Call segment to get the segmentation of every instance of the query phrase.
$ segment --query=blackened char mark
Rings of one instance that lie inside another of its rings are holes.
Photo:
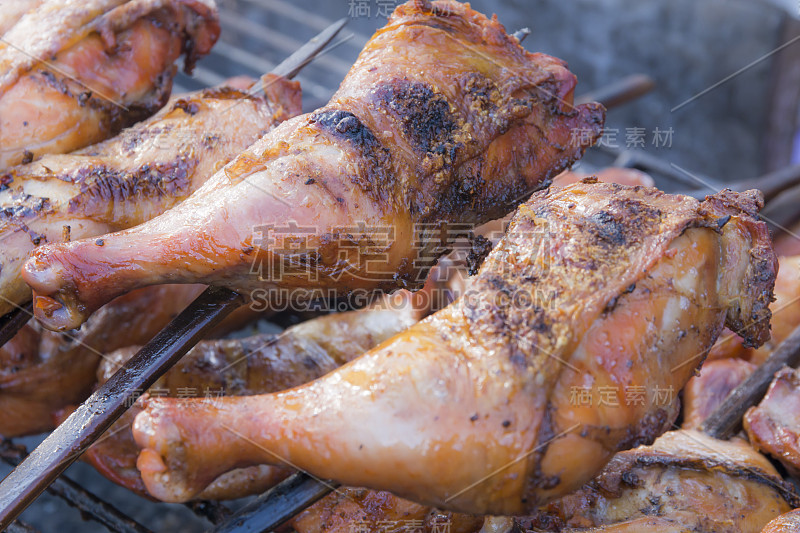
[[[625,223],[617,220],[613,214],[606,211],[601,211],[589,217],[591,225],[590,229],[597,239],[603,244],[611,246],[622,246],[626,244],[627,240]]]
[[[601,211],[589,217],[590,226],[589,230],[598,240],[599,244],[612,247],[619,247],[633,244],[650,228],[658,226],[664,218],[662,212],[636,200],[614,200],[609,205],[609,209]],[[637,224],[631,224],[630,220],[635,220]]]
[[[445,96],[436,92],[427,84],[405,80],[393,80],[392,82],[382,84],[375,90],[376,104],[381,108],[389,110],[400,124],[403,135],[411,146],[422,153],[439,153],[456,145],[451,141],[454,133],[458,130],[458,121],[451,111],[450,106]]]
[[[393,190],[389,188],[390,164],[391,157],[389,151],[362,121],[352,113],[348,111],[336,109],[328,109],[314,113],[311,117],[311,123],[316,124],[319,129],[332,137],[344,140],[359,152],[359,171],[357,176],[352,176],[351,180],[373,198],[382,201],[393,195]]]
[[[14,178],[11,173],[5,173],[0,176],[0,192],[1,192],[9,188],[10,184],[13,183]]]
[[[368,128],[352,113],[347,111],[334,109],[321,111],[314,113],[311,118],[311,123],[316,123],[325,131],[336,137],[347,140],[366,155],[382,148],[380,141],[376,138],[372,131]]]
[[[80,213],[86,216],[101,216],[108,211],[109,205],[128,202],[134,199],[140,200],[149,199],[156,201],[166,198],[170,201],[188,195],[193,175],[198,162],[197,158],[178,156],[173,161],[148,163],[133,169],[119,169],[109,166],[101,165],[87,169],[72,176],[72,182],[80,185],[81,192],[69,200],[69,213]]]

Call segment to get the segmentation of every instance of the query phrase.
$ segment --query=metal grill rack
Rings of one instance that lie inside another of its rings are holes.
[[[329,19],[301,8],[284,0],[220,0],[219,4],[222,34],[209,55],[198,63],[191,77],[181,74],[176,81],[174,92],[189,91],[220,84],[230,77],[246,75],[256,78],[269,71],[285,57],[295,51],[306,41],[333,23],[334,19]],[[346,31],[334,41],[328,51],[305,69],[296,79],[302,84],[304,109],[309,110],[316,109],[326,103],[352,65],[355,58],[368,40],[369,36],[352,29],[352,19]],[[339,16],[347,16],[346,8]]]
[[[297,49],[308,39],[331,24],[332,20],[283,0],[219,0],[221,15],[222,35],[211,54],[197,65],[193,76],[178,75],[173,91],[182,92],[220,84],[230,77],[244,74],[255,78],[274,68],[279,61]],[[237,510],[218,502],[196,502],[173,512],[184,517],[186,508],[202,519],[211,530],[224,532],[269,531],[291,517],[297,509],[309,505],[329,492],[334,487],[298,473],[261,496],[253,498]],[[368,35],[355,24],[343,32],[324,56],[305,68],[298,77],[304,93],[304,107],[308,110],[321,106],[328,100],[368,39]],[[82,517],[115,532],[128,533],[146,533],[152,530],[137,521],[108,498],[97,495],[95,490],[63,474],[50,485],[48,492],[78,510]],[[587,156],[585,166],[589,169],[612,164],[635,167],[652,174],[661,188],[702,194],[708,192],[698,186],[697,177],[715,186],[719,183],[704,176],[691,177],[666,161],[639,151],[595,149]],[[7,440],[0,443],[0,459],[10,466],[16,466],[27,454],[25,447]],[[783,185],[796,182],[800,174],[797,166],[785,170],[779,181]],[[18,520],[7,530],[14,532],[32,532],[37,530]],[[164,508],[164,504],[143,501],[137,504],[153,510]]]

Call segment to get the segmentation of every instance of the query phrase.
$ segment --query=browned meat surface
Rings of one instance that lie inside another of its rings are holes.
[[[772,313],[771,328],[772,334],[770,340],[759,348],[755,348],[744,346],[741,337],[729,331],[725,332],[709,354],[710,359],[730,357],[735,357],[747,359],[757,365],[763,362],[772,352],[800,323],[800,255],[794,256],[779,257],[780,266],[775,284],[774,292],[775,300],[770,306]]]
[[[323,478],[335,479],[347,485],[390,491],[404,498],[441,508],[479,514],[516,514],[575,490],[597,473],[616,451],[651,441],[671,425],[677,413],[677,393],[691,376],[703,353],[713,344],[724,323],[735,329],[753,321],[763,326],[742,331],[755,344],[768,337],[768,308],[776,266],[766,225],[754,218],[761,203],[756,191],[740,194],[723,192],[702,202],[646,188],[587,182],[536,194],[518,211],[505,238],[493,249],[471,286],[473,292],[350,363],[309,384],[276,394],[224,398],[214,405],[191,399],[153,398],[134,424],[134,437],[143,449],[138,464],[150,494],[170,502],[191,498],[217,476],[235,467],[288,461]],[[258,446],[241,446],[244,437]]]
[[[355,531],[413,531],[417,533],[479,533],[484,522],[482,517],[442,512],[400,498],[388,492],[379,492],[363,489],[341,488],[302,512],[290,522],[292,527],[297,533],[351,533]],[[492,533],[492,529],[486,529],[483,533]]]
[[[637,185],[652,187],[655,185],[653,178],[644,172],[632,168],[620,167],[606,167],[592,175],[602,182],[634,186]],[[567,171],[554,178],[552,186],[556,187],[570,185],[590,176],[579,171]]]
[[[683,392],[683,427],[689,429],[698,429],[706,419],[726,398],[730,393],[749,376],[757,366],[743,359],[733,358],[706,361],[697,376],[691,378]]]
[[[26,266],[25,280],[36,290],[36,316],[50,329],[76,328],[89,313],[113,297],[139,286],[170,282],[205,283],[230,287],[255,298],[254,290],[278,299],[284,290],[346,294],[356,291],[421,286],[427,270],[465,227],[501,217],[577,159],[601,131],[604,113],[600,105],[571,105],[576,80],[559,59],[528,52],[498,23],[452,0],[414,1],[399,6],[386,25],[369,41],[329,104],[316,112],[289,120],[245,151],[182,204],[137,228],[105,236],[101,247],[93,239],[41,246]]]
[[[205,288],[200,285],[165,285],[137,290],[116,299],[99,310],[80,330],[63,333],[50,332],[31,322],[8,343],[0,348],[0,435],[10,437],[47,431],[54,427],[53,414],[64,406],[81,402],[88,396],[96,382],[98,363],[110,352],[124,346],[146,343]],[[236,311],[210,335],[218,335],[241,327],[257,314],[245,307]]]
[[[196,59],[208,53],[220,33],[214,0],[89,0],[81,1],[51,0],[35,1],[14,1],[14,6],[0,15],[0,170],[52,153],[65,153],[109,138],[124,128],[152,114],[165,104],[169,96],[175,71],[174,62],[185,53],[185,70],[190,71]]]
[[[795,533],[800,531],[800,509],[796,509],[796,510],[786,513],[769,522],[762,531],[762,533]]]
[[[174,97],[157,115],[122,132],[114,138],[67,155],[48,155],[36,162],[15,167],[0,175],[0,315],[31,299],[30,289],[21,278],[22,265],[35,246],[97,236],[140,224],[160,214],[182,201],[240,152],[282,121],[299,114],[301,110],[299,85],[284,79],[266,76],[266,92],[251,97],[245,91],[222,87]]]
[[[233,340],[204,341],[200,343],[149,390],[153,396],[198,397],[213,402],[220,396],[254,394],[280,391],[312,381],[353,359],[416,322],[417,309],[413,306],[413,298],[408,294],[407,306],[388,309],[370,309],[329,315],[313,319],[292,327],[279,335],[261,335]],[[136,404],[82,456],[108,478],[142,495],[148,495],[136,465],[139,450],[133,439],[130,426],[141,408]],[[261,492],[284,477],[289,470],[265,466],[256,466],[229,472],[219,477],[196,497],[200,499],[233,499]],[[99,365],[98,382],[105,382],[124,362],[135,354],[138,348],[130,347],[109,354]]]
[[[666,433],[651,446],[643,446],[617,454],[597,477],[576,492],[550,504],[533,516],[517,520],[523,528],[536,531],[641,533],[666,531],[716,533],[757,533],[772,519],[800,503],[791,486],[783,480],[771,464],[743,440],[719,441],[693,430],[680,430]]]
[[[752,445],[758,449],[773,456],[786,466],[788,470],[796,474],[800,472],[800,376],[799,371],[786,368],[777,373],[765,396],[758,406],[750,408],[745,415],[743,424]]]

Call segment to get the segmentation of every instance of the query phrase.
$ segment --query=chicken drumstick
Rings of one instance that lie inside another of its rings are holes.
[[[290,464],[347,485],[387,490],[405,498],[442,508],[478,514],[518,514],[578,488],[600,470],[615,452],[650,441],[670,427],[677,414],[677,396],[725,324],[756,344],[768,338],[768,307],[777,266],[766,225],[755,218],[762,199],[756,191],[738,194],[725,191],[702,202],[644,187],[631,187],[587,181],[561,189],[538,192],[516,213],[508,232],[485,261],[470,290],[456,302],[317,381],[282,393],[223,399],[214,406],[195,400],[153,399],[134,422],[134,437],[143,450],[137,462],[148,490],[162,501],[185,500],[228,469],[257,464]]]
[[[319,111],[289,120],[250,147],[178,207],[140,226],[104,237],[101,247],[94,239],[40,247],[26,265],[24,276],[37,295],[34,306],[37,318],[51,329],[73,329],[106,300],[137,287],[170,282],[216,284],[246,293],[259,289],[273,298],[277,289],[317,289],[345,294],[354,290],[421,286],[425,271],[445,252],[454,235],[445,224],[477,224],[500,217],[574,161],[600,135],[604,112],[599,104],[571,105],[575,78],[558,59],[528,52],[496,22],[453,0],[415,1],[399,6],[388,22],[368,43],[330,103]],[[420,236],[434,230],[434,240]]]
[[[168,101],[176,69],[173,63],[185,52],[185,70],[190,71],[196,60],[209,52],[219,34],[219,22],[213,0],[45,0],[36,2],[15,0],[3,4],[0,16],[0,170],[36,159],[47,153],[65,153],[109,138],[124,128],[154,113]]]

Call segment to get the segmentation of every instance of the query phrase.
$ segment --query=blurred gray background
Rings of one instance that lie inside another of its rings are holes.
[[[495,13],[510,32],[527,26],[533,31],[523,44],[528,50],[548,53],[565,60],[579,78],[578,95],[636,73],[646,73],[658,83],[652,94],[609,113],[605,143],[616,148],[641,148],[642,132],[645,140],[643,149],[701,175],[711,176],[724,182],[753,177],[788,164],[792,159],[800,84],[800,42],[773,52],[800,33],[796,18],[800,3],[794,0],[674,0],[667,2],[633,0],[508,0],[500,1],[476,0],[472,7],[485,13]],[[208,58],[202,60],[194,79],[179,79],[180,85],[191,90],[240,74],[258,75],[283,58],[331,21],[345,16],[351,19],[342,34],[354,36],[314,62],[299,78],[304,87],[304,104],[307,111],[325,104],[370,35],[386,22],[386,14],[399,0],[336,0],[325,2],[306,0],[217,0],[223,11],[223,41]],[[673,111],[675,107],[696,96],[695,100]],[[719,84],[699,98],[697,94]]]

